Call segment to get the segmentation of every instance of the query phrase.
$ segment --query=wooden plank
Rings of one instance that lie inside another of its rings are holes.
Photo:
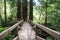
[[[46,40],[42,38],[38,36],[37,35],[35,40]],[[18,36],[17,36],[12,40],[18,40]]]
[[[7,35],[8,34],[14,29],[21,23],[24,21],[22,20],[20,21],[11,27],[4,31],[0,33],[0,40],[4,39],[5,35],[6,37]]]
[[[29,22],[30,22],[38,27],[49,34],[54,37],[58,40],[60,40],[60,32],[55,31],[49,28],[39,24],[32,22],[34,21],[29,20]]]
[[[19,30],[18,33],[19,40],[31,40],[35,39],[36,34],[34,30],[32,30],[32,28],[29,23],[25,22],[24,21],[22,28],[22,30]]]
[[[38,36],[36,36],[36,40],[45,40],[45,39]]]
[[[18,40],[18,36],[17,36],[12,40]]]

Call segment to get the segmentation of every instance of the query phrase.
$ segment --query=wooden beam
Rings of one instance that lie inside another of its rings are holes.
[[[46,32],[57,39],[58,40],[60,40],[60,32],[55,31],[49,28],[44,26],[37,23],[32,22],[34,21],[29,20],[29,22],[33,24],[34,25],[35,25],[39,28]]]
[[[4,31],[0,33],[0,40],[4,39],[5,35],[6,37],[7,35],[8,34],[13,30],[21,23],[24,21],[22,20],[20,21],[11,27]]]

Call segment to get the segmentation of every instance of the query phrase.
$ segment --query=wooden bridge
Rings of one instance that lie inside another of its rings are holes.
[[[55,37],[57,40],[60,40],[60,32],[55,31],[42,25],[35,23],[32,21],[31,20],[26,21],[26,22],[22,20],[12,26],[6,30],[0,33],[0,40],[3,40],[7,35],[12,32],[12,30],[14,30],[15,28],[17,28],[17,36],[13,40],[20,40],[21,37],[21,35],[20,36],[22,30],[18,30],[19,28],[22,29],[22,27],[27,26],[27,27],[31,27],[31,28],[37,27],[48,33],[48,34],[50,34],[52,37]],[[33,37],[34,39],[33,40],[46,40],[45,39],[38,36],[35,33],[37,33],[33,30],[33,32],[31,31],[32,34],[34,37]],[[28,36],[28,39],[25,40],[32,40],[31,38],[31,36]],[[23,31],[26,27],[24,28]],[[26,32],[24,31],[24,33]],[[22,37],[24,37],[23,35]],[[23,40],[22,38],[21,40]],[[28,33],[29,31],[27,32]],[[23,25],[25,25],[23,26]],[[24,22],[25,22],[25,23]],[[21,26],[22,26],[22,27]],[[28,28],[27,28],[28,29]],[[32,30],[32,29],[31,29]],[[27,30],[26,30],[27,31]],[[22,33],[23,33],[23,32]],[[35,35],[35,36],[34,35]],[[29,39],[30,38],[30,39]]]
[[[18,3],[17,4],[18,6],[17,6],[17,20],[18,20],[18,22],[12,26],[4,31],[0,33],[0,40],[2,40],[10,33],[14,30],[16,32],[17,35],[16,36],[13,40],[46,40],[43,38],[42,37],[36,35],[36,32],[37,30],[36,29],[37,26],[39,29],[41,29],[53,37],[56,38],[57,40],[60,40],[60,32],[55,31],[47,27],[44,26],[36,23],[32,21],[31,21],[33,19],[33,0],[30,0],[30,3],[29,3],[29,9],[28,9],[28,4],[27,4],[28,3],[27,0],[18,0]],[[5,7],[5,15],[6,15],[6,7]],[[28,20],[26,21],[26,19],[28,19],[28,16],[30,20]],[[29,10],[29,15],[28,15],[28,10]],[[6,3],[5,3],[5,6],[6,6]],[[21,19],[24,19],[24,20],[21,20]],[[21,21],[19,21],[20,19]],[[26,29],[26,28],[28,28]],[[15,29],[17,29],[15,30]],[[47,8],[46,8],[47,9]],[[47,13],[47,12],[46,12]],[[47,16],[47,15],[46,15]],[[6,17],[6,16],[5,16]],[[6,18],[5,18],[6,19]]]

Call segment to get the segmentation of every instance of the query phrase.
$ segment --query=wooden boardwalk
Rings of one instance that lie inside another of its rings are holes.
[[[18,34],[19,40],[34,40],[36,35],[35,31],[33,30],[32,29],[32,28],[29,23],[25,22],[24,22],[22,27],[21,30],[18,31]]]
[[[14,39],[13,37],[13,40],[46,40],[36,35],[36,33],[32,28],[34,27],[31,25],[37,25],[35,26],[41,29],[52,36],[53,37],[57,39],[58,40],[60,40],[60,32],[55,31],[42,25],[35,23],[29,20],[30,21],[26,22],[22,20],[12,26],[6,30],[0,33],[0,40],[2,40],[10,33],[16,28],[16,29],[20,28],[22,30],[17,30],[17,35]],[[22,23],[22,27],[21,25]]]
[[[24,22],[22,27],[20,28],[22,29],[18,31],[18,37],[17,37],[13,40],[46,40],[40,37],[36,36],[36,32],[32,29],[32,25],[31,27],[30,24],[26,22]]]

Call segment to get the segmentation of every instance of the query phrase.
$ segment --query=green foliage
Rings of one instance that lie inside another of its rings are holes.
[[[16,36],[11,33],[7,35],[3,40],[14,40],[12,39]],[[7,27],[3,28],[5,27],[0,26],[0,33],[7,29]]]
[[[5,17],[4,12],[4,0],[1,0],[0,3],[0,25],[4,27],[6,26],[4,25],[11,26],[16,23],[16,19],[17,7],[17,0],[6,0],[6,7],[7,11],[6,9],[7,14],[6,12],[7,16],[6,14],[7,18],[6,20],[8,20],[6,21],[5,20],[5,19],[4,15]],[[5,25],[5,22],[6,22],[6,23]]]
[[[60,1],[52,0],[38,0],[38,4],[39,3],[41,4],[37,6],[34,6],[34,21],[36,22],[40,22],[41,24],[45,24],[45,21],[47,21],[47,23],[48,27],[54,30],[59,31],[60,31],[60,20],[59,22],[60,18]],[[51,24],[49,27],[48,23]],[[46,6],[46,2],[47,4],[47,9]],[[47,14],[47,18],[45,18],[46,16]],[[58,7],[58,5],[59,5],[59,6]],[[46,11],[47,11],[47,12],[46,13]],[[48,20],[45,20],[46,19]]]
[[[7,35],[3,40],[13,40],[13,39],[15,36],[11,33]]]
[[[4,15],[5,17],[4,12],[4,0],[0,0],[0,26],[1,24],[0,28],[0,32],[1,32],[7,29],[8,26],[9,27],[16,23],[16,19],[17,7],[17,0],[6,0],[6,7],[7,11],[6,9],[7,15],[6,14],[7,18],[6,20],[8,21],[6,21],[5,21],[4,17],[5,19]],[[11,33],[7,35],[3,40],[11,40],[16,36],[14,35]],[[8,24],[6,24],[4,23],[6,22]],[[7,25],[7,27],[6,27],[4,26]]]
[[[47,27],[48,27],[56,31],[59,31],[60,33],[60,1],[58,0],[38,0],[38,3],[41,5],[36,5],[38,6],[34,5],[34,11],[33,9],[34,13],[33,16],[34,14],[34,21],[40,24],[41,24],[45,25],[45,21],[46,21],[47,25]],[[57,40],[51,37],[52,36],[47,36],[46,40]],[[42,32],[40,33],[38,29],[38,32],[37,32],[39,36]],[[47,2],[47,6],[46,4]],[[47,16],[46,17],[46,15],[47,15]],[[45,19],[46,19],[46,20],[45,20]]]
[[[0,26],[0,33],[5,30],[7,29],[7,27],[3,28],[5,27]]]
[[[33,11],[34,11],[33,18],[35,22],[40,23],[40,24],[44,24],[45,25],[45,21],[48,21],[46,22],[47,23],[47,27],[48,27],[54,30],[55,30],[60,32],[60,1],[59,0],[39,0],[37,2],[39,5],[35,5],[36,3],[35,2],[33,7],[34,8]],[[1,32],[7,29],[7,28],[4,26],[7,25],[7,27],[9,26],[11,26],[16,23],[16,14],[17,14],[17,0],[6,0],[6,8],[8,9],[6,11],[7,12],[7,21],[6,22],[7,24],[5,24],[5,20],[4,19],[5,17],[4,17],[4,0],[0,0],[0,25],[2,26],[0,27],[0,32]],[[8,34],[8,36],[4,40],[12,40],[13,37],[15,36],[13,34],[10,33],[10,34]],[[54,38],[52,38],[51,36],[49,36],[46,38],[46,40],[54,40]],[[38,30],[38,34],[42,34],[41,30]],[[47,3],[47,6],[46,6],[46,3]],[[47,20],[44,20],[47,19]],[[47,16],[46,16],[47,15]],[[47,18],[46,17],[47,17]],[[40,31],[40,32],[39,31]]]
[[[47,36],[46,40],[57,40],[51,36]]]

